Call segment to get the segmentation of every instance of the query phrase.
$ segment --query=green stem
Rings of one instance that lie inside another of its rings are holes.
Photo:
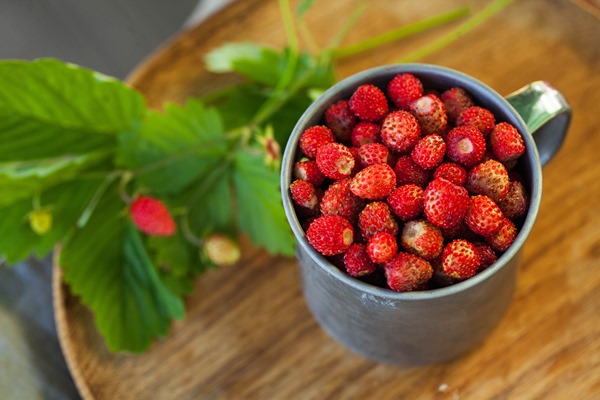
[[[341,58],[351,56],[386,44],[421,32],[450,22],[462,17],[470,13],[470,7],[462,7],[455,10],[438,15],[412,24],[406,25],[385,33],[365,40],[355,44],[337,49],[333,51],[333,58]]]
[[[403,63],[408,62],[412,62],[441,49],[464,35],[478,26],[512,2],[512,0],[497,0],[475,14],[463,23],[445,35],[410,53],[402,58],[399,62]]]
[[[81,214],[76,223],[77,228],[84,228],[92,214],[100,200],[106,191],[114,181],[116,179],[124,173],[118,170],[107,175],[94,194]]]

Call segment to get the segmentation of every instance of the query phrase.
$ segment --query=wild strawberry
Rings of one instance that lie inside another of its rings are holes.
[[[423,86],[420,80],[410,73],[402,73],[395,76],[388,84],[386,91],[388,96],[397,107],[407,111],[411,103],[415,100],[423,96]]]
[[[307,158],[304,158],[294,164],[294,177],[297,179],[304,180],[314,185],[315,186],[319,186],[325,179],[325,177],[319,169],[315,160],[311,160]]]
[[[479,256],[475,247],[471,242],[462,239],[458,239],[447,244],[443,249],[441,259],[443,272],[454,279],[463,280],[473,276],[477,271],[480,265],[480,261]]]
[[[516,180],[510,182],[508,191],[506,197],[499,201],[498,205],[505,217],[513,220],[522,217],[526,212],[528,208],[528,196],[524,186],[520,181]]]
[[[397,223],[391,213],[389,208],[386,203],[377,201],[367,204],[358,216],[358,226],[363,238],[367,240],[379,232],[386,232],[392,235],[396,236],[399,228]]]
[[[469,204],[469,196],[467,191],[464,187],[455,185],[448,181],[442,178],[432,180],[424,191],[424,212],[428,220],[435,225],[442,228],[451,228],[462,221],[467,211]]]
[[[350,172],[350,176],[355,176],[362,168],[360,161],[357,147],[348,147],[348,149],[352,155],[352,156],[354,160],[354,166]]]
[[[445,108],[443,103],[435,94],[428,94],[430,95],[425,95],[412,102],[409,107],[411,113],[415,116],[419,123],[422,132],[426,135],[436,133],[440,133],[446,130],[447,124],[447,117]]]
[[[317,152],[316,159],[317,165],[320,171],[327,177],[334,179],[339,179],[350,176],[351,173],[355,165],[354,157],[347,147],[342,144],[333,142],[325,144],[320,147]]]
[[[49,232],[52,228],[54,216],[50,208],[44,207],[46,208],[37,208],[31,211],[27,215],[29,225],[32,231],[38,235],[42,236]]]
[[[302,180],[296,180],[290,184],[290,190],[293,202],[299,206],[310,210],[314,210],[318,205],[318,199],[316,194],[315,187],[310,183],[306,181]]]
[[[475,105],[471,97],[463,88],[457,87],[453,87],[443,92],[440,96],[440,98],[444,104],[448,117],[450,121],[454,122],[462,110],[471,107]]]
[[[509,178],[508,173],[503,164],[495,160],[489,160],[477,165],[469,171],[467,177],[466,188],[473,194],[480,194],[488,196],[497,203],[501,202],[507,195],[509,188]]]
[[[394,167],[394,172],[396,175],[396,182],[397,186],[414,183],[424,189],[430,180],[430,173],[415,163],[410,156],[402,156],[398,158]]]
[[[433,177],[436,178],[443,178],[451,182],[456,185],[463,186],[465,185],[467,174],[466,170],[458,164],[450,162],[446,162],[439,165],[434,172]]]
[[[480,265],[478,269],[478,273],[479,272],[486,269],[497,261],[497,256],[493,249],[488,245],[482,242],[472,242],[475,248],[480,260]]]
[[[392,150],[402,154],[407,153],[416,145],[421,135],[421,131],[417,120],[413,115],[408,112],[400,110],[389,113],[383,121],[381,128],[381,141]]]
[[[358,157],[361,165],[364,167],[375,164],[382,164],[387,163],[389,154],[388,148],[384,145],[380,143],[368,143],[363,145],[358,148]]]
[[[314,219],[309,226],[306,232],[306,236],[309,243],[320,253],[326,256],[332,256],[346,252],[353,242],[354,230],[351,224],[345,218],[335,215],[325,215]]]
[[[439,165],[442,161],[445,155],[446,149],[446,145],[444,140],[439,134],[430,134],[420,139],[411,152],[411,157],[415,163],[427,170],[432,169]]]
[[[447,153],[448,159],[456,163],[458,163],[468,168],[472,167],[481,161],[486,149],[486,145],[484,136],[477,128],[470,126],[462,126],[451,129],[446,137]]]
[[[373,273],[376,269],[376,265],[370,258],[367,253],[365,244],[359,243],[353,243],[344,255],[343,260],[344,266],[349,276],[358,277]]]
[[[523,155],[525,151],[525,144],[518,130],[512,125],[506,122],[501,122],[494,126],[489,138],[491,150],[499,162],[505,163],[515,161]]]
[[[373,236],[368,240],[366,248],[369,256],[372,261],[377,264],[381,264],[390,260],[398,252],[398,247],[395,234],[394,236],[386,232],[379,232]]]
[[[406,250],[427,260],[432,260],[440,255],[443,247],[444,239],[443,235],[440,229],[429,222],[425,220],[413,220],[405,223],[401,236],[401,244]]]
[[[479,235],[486,237],[491,235],[499,229],[504,217],[500,209],[492,199],[487,196],[481,195],[471,196],[469,206],[465,218],[465,222],[469,229]]]
[[[368,166],[360,171],[351,179],[350,188],[353,193],[360,198],[372,200],[383,199],[395,188],[396,182],[396,177],[392,168],[386,164],[376,164]]]
[[[456,126],[473,126],[480,130],[483,135],[486,136],[491,132],[495,124],[495,117],[490,111],[482,107],[476,106],[472,106],[461,111],[461,112],[456,119]]]
[[[241,251],[239,245],[234,240],[227,236],[222,234],[213,234],[205,239],[203,247],[204,253],[208,259],[218,266],[225,266],[232,265],[239,261],[241,255]]]
[[[334,136],[332,131],[328,127],[321,125],[308,127],[301,135],[299,141],[300,147],[304,155],[309,158],[314,159],[316,156],[318,148],[325,144],[334,142]]]
[[[389,195],[386,200],[394,214],[404,221],[408,221],[417,217],[423,212],[424,202],[424,190],[419,186],[415,184],[407,184],[395,188]]]
[[[348,100],[340,100],[327,108],[324,117],[326,125],[330,128],[334,135],[339,141],[348,143],[350,140],[351,133],[354,127],[357,123],[358,119],[350,109]]]
[[[381,126],[377,123],[365,121],[359,121],[355,126],[351,133],[351,142],[354,147],[359,147],[367,143],[381,143]]]
[[[350,178],[346,178],[334,182],[327,188],[320,202],[320,210],[322,215],[338,215],[343,217],[352,223],[356,221],[357,217],[363,206],[363,200],[355,196],[350,190]]]
[[[149,196],[138,196],[132,203],[130,207],[130,214],[133,221],[139,230],[149,235],[156,236],[170,236],[174,234],[176,230],[176,225],[167,207],[161,201]]]
[[[349,99],[349,107],[356,116],[362,120],[369,121],[378,121],[384,118],[388,111],[388,103],[385,94],[376,86],[368,84],[365,84],[358,87]]]
[[[496,233],[485,238],[486,242],[495,250],[500,252],[504,252],[511,246],[515,239],[517,234],[517,229],[513,222],[509,218],[504,218],[500,227]]]
[[[428,282],[432,277],[433,273],[433,269],[430,263],[423,259],[413,254],[400,252],[389,261],[384,264],[384,270],[388,287],[394,291],[403,292],[417,290]]]

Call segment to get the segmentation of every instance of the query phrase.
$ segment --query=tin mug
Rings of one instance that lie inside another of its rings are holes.
[[[542,166],[556,154],[565,138],[571,117],[571,108],[562,94],[543,81],[534,82],[505,97],[475,78],[455,70],[427,64],[400,64],[379,67],[360,72],[341,81],[327,90],[306,110],[297,123],[289,139],[282,159],[281,188],[286,216],[297,240],[296,254],[298,259],[303,292],[308,307],[321,327],[334,339],[352,351],[374,361],[410,366],[447,362],[480,346],[504,316],[511,302],[516,283],[520,254],[536,220],[542,193]],[[530,203],[526,217],[513,244],[492,266],[470,278],[450,286],[424,291],[398,292],[366,283],[350,276],[332,264],[309,244],[294,209],[289,193],[289,186],[293,179],[293,165],[299,158],[299,137],[306,128],[323,123],[323,115],[328,106],[342,99],[348,99],[360,84],[373,84],[383,89],[397,73],[412,73],[420,79],[425,87],[442,91],[456,86],[464,88],[474,99],[475,103],[492,111],[497,120],[511,123],[521,132],[527,149],[520,162],[529,186]]]

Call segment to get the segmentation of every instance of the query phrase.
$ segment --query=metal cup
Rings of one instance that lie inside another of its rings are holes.
[[[304,296],[308,306],[318,323],[334,339],[356,353],[374,361],[411,366],[445,362],[473,350],[485,340],[501,320],[512,300],[521,251],[533,227],[540,205],[542,185],[542,165],[549,161],[562,145],[571,117],[571,108],[561,94],[544,81],[535,82],[505,98],[483,83],[461,72],[437,66],[422,64],[399,64],[370,69],[348,77],[330,88],[313,103],[300,118],[291,135],[283,157],[281,177],[281,188],[286,215],[298,242],[296,254],[299,261]],[[289,193],[289,186],[293,179],[293,166],[300,153],[298,144],[301,133],[308,127],[323,123],[323,115],[328,106],[342,99],[348,99],[359,85],[370,83],[383,89],[396,74],[408,72],[417,75],[426,87],[441,91],[456,86],[464,88],[475,100],[477,104],[492,111],[498,121],[506,121],[512,124],[522,133],[526,146],[526,152],[521,163],[529,185],[530,202],[528,213],[512,246],[500,256],[495,264],[471,278],[447,287],[432,290],[401,293],[369,284],[349,276],[331,263],[311,247],[295,213]]]

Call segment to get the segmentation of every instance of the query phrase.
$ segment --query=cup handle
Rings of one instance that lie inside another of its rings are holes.
[[[513,106],[523,119],[533,136],[539,153],[542,166],[551,160],[560,148],[566,136],[572,114],[572,109],[562,94],[545,81],[536,81],[506,96],[506,100]]]

